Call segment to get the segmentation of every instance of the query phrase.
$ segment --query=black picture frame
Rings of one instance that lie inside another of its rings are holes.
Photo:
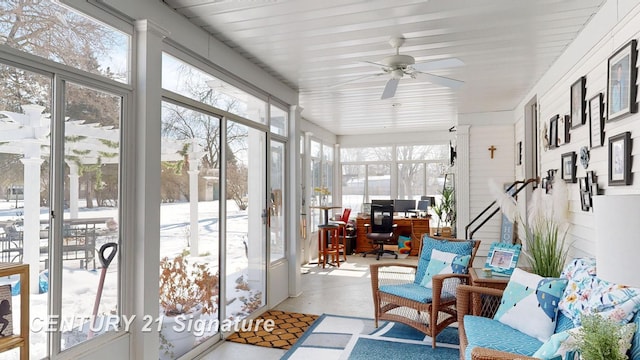
[[[576,178],[576,157],[577,157],[575,152],[568,152],[561,155],[561,178],[566,182],[572,183],[576,183],[577,179]]]
[[[607,86],[607,122],[617,120],[637,111],[636,95],[637,93],[636,85],[637,75],[637,41],[633,39],[616,51],[608,59]]]
[[[590,146],[591,148],[603,146],[604,144],[604,111],[603,94],[599,93],[593,97],[589,101],[589,117],[590,139]]]
[[[571,136],[570,131],[572,122],[571,121],[571,115],[567,114],[562,121],[564,124],[563,129],[563,133],[559,134],[564,137],[563,144],[567,144],[571,141]]]
[[[632,145],[630,132],[626,132],[609,137],[608,148],[608,184],[611,186],[618,186],[631,185],[632,183],[631,168],[631,147]]]
[[[597,184],[597,178],[595,174],[595,171],[587,171],[586,173],[587,187],[590,188],[591,188],[593,184]]]
[[[571,127],[576,128],[585,124],[586,122],[586,110],[585,100],[586,84],[586,77],[582,76],[576,81],[571,85],[571,103],[571,110],[570,114],[571,120]]]
[[[591,195],[590,191],[581,191],[580,194],[581,203],[581,207],[582,211],[589,211],[591,207]]]
[[[581,192],[584,191],[588,191],[588,181],[587,177],[582,177],[578,178],[579,187]]]
[[[516,161],[516,165],[522,165],[522,150],[523,145],[522,141],[519,141],[516,146],[515,157]]]
[[[549,134],[549,149],[553,149],[558,147],[558,129],[559,115],[557,114],[550,119]]]

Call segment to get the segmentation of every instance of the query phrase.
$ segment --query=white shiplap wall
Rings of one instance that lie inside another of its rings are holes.
[[[562,116],[570,112],[570,86],[582,76],[586,76],[586,102],[598,93],[603,93],[606,102],[607,60],[615,51],[632,39],[640,40],[640,6],[637,1],[609,1],[587,27],[578,39],[556,63],[534,89],[532,93],[538,96],[540,124],[549,124],[550,118],[556,114]],[[590,163],[586,170],[578,162],[577,177],[584,177],[587,171],[595,171],[600,188],[607,194],[623,194],[640,193],[640,179],[635,179],[633,185],[609,187],[607,183],[608,171],[608,138],[629,130],[636,146],[632,146],[632,172],[637,172],[640,168],[640,114],[637,113],[617,121],[605,123],[605,146],[590,149]],[[596,241],[594,224],[597,208],[587,212],[582,211],[579,196],[579,184],[569,184],[570,228],[568,239],[573,246],[570,256],[595,256]],[[555,149],[546,150],[541,153],[541,174],[546,174],[546,169],[560,169],[561,155],[568,152],[579,154],[581,146],[589,146],[589,122],[587,118],[587,123],[572,130],[570,142]],[[518,117],[516,124],[516,142],[524,138],[523,117]],[[610,27],[609,31],[602,30],[606,25]],[[565,68],[564,72],[556,71]],[[516,169],[517,174],[522,170]]]
[[[500,183],[512,183],[514,178],[514,124],[504,125],[474,125],[470,126],[469,155],[469,170],[471,175],[469,179],[469,214],[471,220],[494,200],[488,190],[489,179],[493,179]],[[491,243],[499,240],[501,221],[501,216],[498,214],[474,234],[473,238],[482,240],[481,247],[477,255],[476,265],[483,263]],[[496,149],[492,160],[489,149],[493,145]]]

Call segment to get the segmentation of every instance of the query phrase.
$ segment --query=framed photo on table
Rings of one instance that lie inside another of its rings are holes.
[[[603,94],[599,92],[596,96],[592,97],[589,101],[589,113],[590,135],[590,146],[591,148],[603,146],[604,144],[604,116],[603,112],[604,108],[603,103]]]
[[[491,269],[494,274],[501,275],[510,276],[517,265],[518,260],[521,249],[521,244],[511,244],[496,242],[492,243],[488,253],[485,268]]]
[[[637,50],[637,41],[633,39],[615,52],[608,60],[607,89],[607,121],[616,120],[637,111],[636,96],[636,86],[637,70],[636,66]]]
[[[575,152],[570,152],[562,154],[561,159],[561,178],[567,182],[572,183],[576,183],[576,160],[577,156]]]
[[[572,84],[571,89],[571,122],[572,128],[575,128],[584,125],[586,121],[585,103],[586,81],[586,77],[582,75],[577,81]]]
[[[631,170],[631,139],[630,132],[625,132],[609,138],[608,169],[608,183],[610,186],[623,185],[632,185]]]

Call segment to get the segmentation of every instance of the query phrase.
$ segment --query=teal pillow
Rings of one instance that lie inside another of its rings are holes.
[[[440,251],[454,253],[460,255],[471,255],[474,247],[474,241],[470,240],[466,241],[452,241],[440,240],[432,238],[427,234],[424,234],[422,240],[422,247],[419,260],[414,283],[419,285],[421,283],[431,258],[432,251],[436,249]]]
[[[558,333],[552,335],[547,342],[544,343],[532,356],[532,357],[544,360],[559,359],[564,359],[567,352],[573,351],[577,350],[577,340],[576,335],[580,328],[572,328],[572,329]]]
[[[430,288],[432,287],[432,276],[440,274],[461,274],[466,273],[466,271],[471,255],[460,255],[453,253],[443,252],[435,249],[432,250],[431,259],[427,268],[424,276],[420,284],[425,287]]]
[[[516,268],[513,273],[504,291],[500,306],[493,318],[545,343],[554,332],[557,318],[558,304],[567,284],[567,279],[545,278]]]

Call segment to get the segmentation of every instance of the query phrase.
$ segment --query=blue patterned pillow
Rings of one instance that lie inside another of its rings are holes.
[[[427,268],[424,276],[420,284],[425,287],[430,288],[432,287],[432,276],[440,274],[461,274],[466,273],[467,266],[469,262],[471,255],[460,255],[453,253],[443,252],[436,249],[432,250],[431,259]]]
[[[567,279],[545,278],[516,268],[513,273],[504,291],[501,303],[493,318],[543,342],[547,341],[554,332],[557,318],[558,304],[567,283]]]
[[[431,258],[432,251],[436,249],[440,251],[454,253],[460,255],[471,255],[474,247],[474,242],[470,240],[468,241],[450,241],[434,239],[426,234],[423,237],[423,242],[414,283],[421,284],[423,278]]]

